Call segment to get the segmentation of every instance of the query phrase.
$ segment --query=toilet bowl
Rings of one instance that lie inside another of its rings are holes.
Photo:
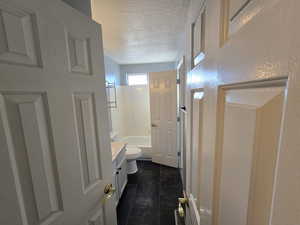
[[[141,149],[135,146],[126,146],[126,150],[127,168],[127,174],[133,174],[137,172],[138,170],[137,166],[136,159],[142,156],[142,152]]]

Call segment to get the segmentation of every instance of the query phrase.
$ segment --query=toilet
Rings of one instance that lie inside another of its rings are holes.
[[[127,174],[133,174],[137,172],[138,170],[137,166],[136,159],[142,156],[142,152],[141,149],[135,146],[126,146],[126,150],[127,168]]]

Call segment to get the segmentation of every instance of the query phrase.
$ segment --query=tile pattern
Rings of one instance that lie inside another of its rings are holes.
[[[118,221],[118,225],[175,225],[174,210],[177,206],[177,198],[182,196],[182,184],[179,171],[178,169],[164,166],[147,161],[138,161],[138,166],[139,170],[136,174],[128,176],[128,183],[121,198],[117,209]]]

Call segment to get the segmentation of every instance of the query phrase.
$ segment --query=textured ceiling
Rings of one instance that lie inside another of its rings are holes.
[[[185,22],[185,14],[188,6],[189,0],[92,0],[92,15],[93,19],[102,25],[103,33],[103,38],[105,53],[121,64],[147,63],[175,61],[177,59],[182,42]]]

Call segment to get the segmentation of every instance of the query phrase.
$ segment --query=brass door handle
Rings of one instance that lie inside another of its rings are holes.
[[[181,203],[179,201],[178,208],[178,213],[180,217],[184,218],[185,217],[185,213]]]
[[[184,216],[185,218],[185,213],[184,209],[182,205],[188,205],[188,200],[185,196],[184,198],[178,198],[178,212],[179,216],[183,218]]]
[[[184,204],[188,204],[188,199],[185,197],[181,198],[178,198],[179,203]]]
[[[152,123],[151,126],[152,127],[159,127],[157,125]]]
[[[112,184],[107,184],[104,189],[104,196],[102,202],[103,200],[103,203],[107,200],[111,198],[112,198],[113,195],[116,191],[116,189],[114,188]]]
[[[104,194],[106,194],[107,195],[112,193],[113,194],[116,190],[113,186],[112,184],[107,184],[104,189]]]

